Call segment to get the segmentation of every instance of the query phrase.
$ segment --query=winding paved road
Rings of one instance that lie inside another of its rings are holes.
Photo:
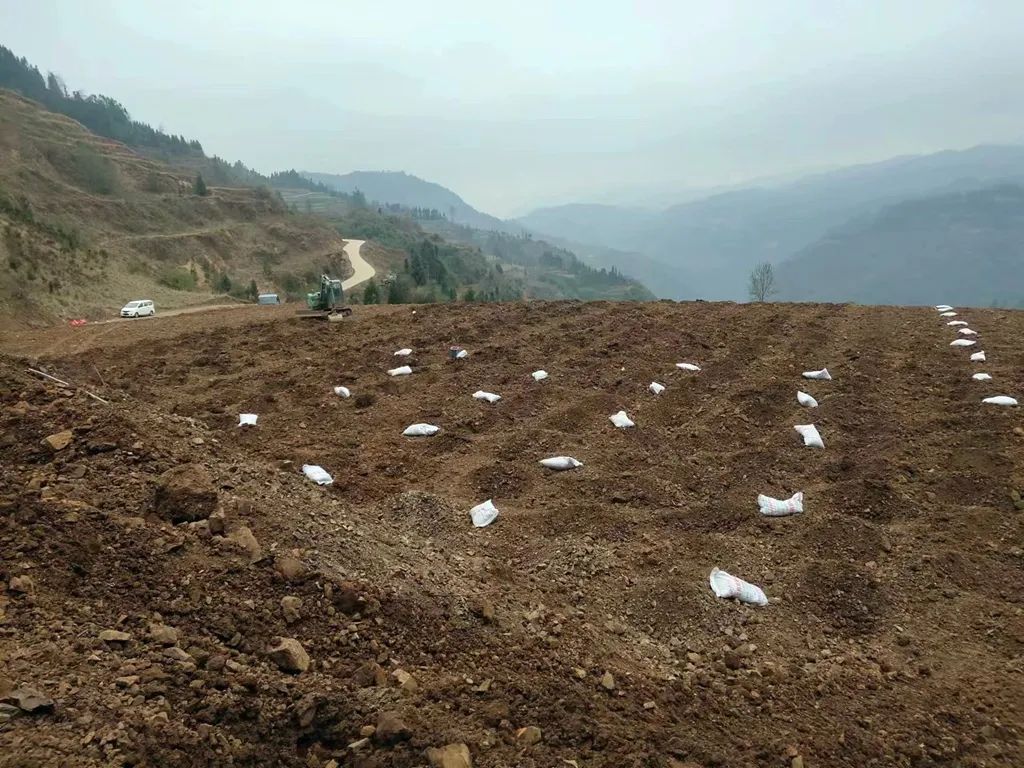
[[[343,249],[353,268],[353,275],[342,282],[342,290],[347,291],[374,277],[376,271],[361,255],[361,248],[366,241],[352,239],[345,242]]]

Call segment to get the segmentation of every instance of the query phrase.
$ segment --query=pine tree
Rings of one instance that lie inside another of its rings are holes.
[[[199,196],[208,196],[208,189],[201,173],[198,173],[194,183],[194,193]]]
[[[379,290],[375,281],[371,280],[366,284],[363,295],[363,304],[375,304],[379,303]]]
[[[248,297],[253,301],[257,301],[259,294],[258,287],[256,282],[253,278],[250,282],[247,293]]]

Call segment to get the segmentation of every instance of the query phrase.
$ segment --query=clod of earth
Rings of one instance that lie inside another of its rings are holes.
[[[539,743],[542,739],[542,732],[540,728],[536,726],[527,726],[517,730],[516,734],[516,738],[522,745],[529,746]]]
[[[201,464],[183,464],[166,471],[157,480],[154,502],[154,508],[157,514],[175,523],[188,522],[207,518],[216,510],[218,495],[210,474]]]
[[[406,724],[399,713],[394,711],[385,711],[379,714],[374,735],[374,739],[379,743],[385,745],[390,745],[410,739],[412,735],[411,729]]]
[[[427,750],[427,758],[432,768],[472,768],[471,756],[467,745],[463,743],[445,745],[441,748],[431,748]]]

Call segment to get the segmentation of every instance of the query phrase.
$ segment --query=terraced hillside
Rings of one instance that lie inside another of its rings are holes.
[[[350,322],[311,325],[271,308],[9,334],[2,366],[0,540],[5,593],[0,602],[0,765],[587,766],[1003,766],[1024,764],[1024,511],[1024,425],[1020,409],[982,405],[983,396],[1024,393],[1024,313],[963,309],[980,342],[970,349],[949,346],[958,333],[932,310],[829,305],[619,304],[596,302],[358,308]],[[714,597],[707,576],[717,566],[761,586],[771,602],[760,608]],[[759,492],[782,498],[803,490],[805,513],[777,519],[758,515]],[[473,528],[467,510],[490,498],[501,512],[489,527]],[[574,455],[584,466],[555,474],[537,463],[549,455]],[[814,422],[826,449],[804,448],[792,426]],[[335,478],[322,488],[302,477],[303,464],[319,464]],[[402,347],[412,348],[409,377],[388,377]],[[433,438],[401,436],[416,421],[441,427]],[[616,430],[607,417],[624,408],[637,426]],[[804,381],[800,372],[825,366],[833,381]],[[798,388],[818,398],[817,410],[797,405]],[[26,371],[30,364],[73,385],[55,384]],[[470,397],[478,389],[502,395],[494,405]],[[260,415],[255,428],[236,427],[243,412]],[[448,361],[450,344],[465,346],[468,359]],[[684,360],[702,366],[697,374],[675,368]],[[967,359],[984,347],[987,363]]]

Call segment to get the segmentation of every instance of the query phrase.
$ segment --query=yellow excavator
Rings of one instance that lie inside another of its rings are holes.
[[[298,311],[298,316],[302,318],[325,319],[329,321],[338,321],[352,314],[352,308],[343,304],[342,280],[332,278],[326,274],[321,274],[319,291],[307,293],[306,298],[308,309]]]

